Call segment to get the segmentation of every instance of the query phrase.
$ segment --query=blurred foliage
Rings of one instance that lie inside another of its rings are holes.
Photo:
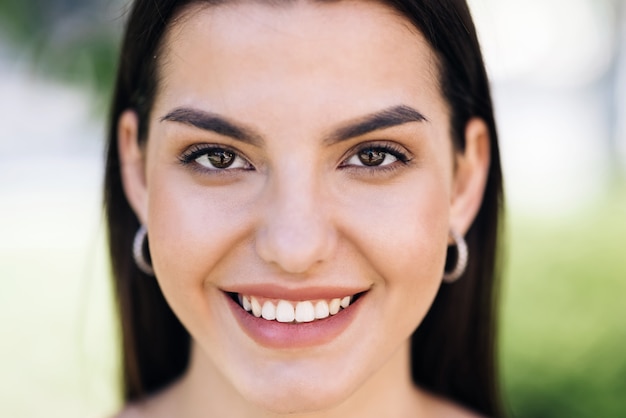
[[[513,216],[509,230],[510,242],[502,324],[502,366],[509,407],[515,417],[626,417],[626,306],[623,301],[626,294],[626,249],[623,244],[626,233],[626,184],[615,187],[606,199],[591,204],[587,211],[574,217],[549,221]]]
[[[27,57],[34,71],[41,75],[54,77],[64,81],[82,84],[98,93],[96,97],[108,96],[114,78],[118,44],[121,33],[124,12],[120,2],[111,0],[31,0],[27,1],[11,0],[0,0],[0,38],[21,58]]]
[[[501,361],[506,397],[513,417],[626,417],[626,309],[623,302],[626,291],[626,251],[623,243],[626,236],[626,183],[615,187],[606,199],[591,204],[586,213],[564,219],[538,219],[514,214],[510,220],[507,268],[503,305]],[[28,56],[36,72],[68,81],[82,83],[95,89],[100,97],[108,97],[114,74],[117,50],[124,13],[121,3],[111,0],[12,0],[0,0],[0,37],[14,49]]]

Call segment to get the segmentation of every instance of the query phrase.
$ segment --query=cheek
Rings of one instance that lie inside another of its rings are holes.
[[[445,261],[448,230],[448,212],[449,208],[447,199],[441,197],[442,191],[422,190],[421,198],[415,200],[414,211],[406,211],[402,214],[407,223],[395,243],[390,243],[389,248],[394,252],[397,262],[390,266],[387,284],[390,297],[387,303],[400,308],[401,314],[396,317],[405,317],[412,332],[417,325],[415,321],[420,322],[428,311],[441,284]],[[393,320],[396,310],[389,309],[393,312],[388,320]],[[412,218],[414,223],[408,223]]]
[[[385,293],[385,297],[380,299],[381,311],[385,313],[382,319],[408,333],[412,332],[428,310],[440,286],[445,262],[448,231],[449,197],[449,186],[445,177],[438,171],[423,171],[410,180],[376,199],[371,204],[363,205],[363,199],[359,199],[360,205],[354,204],[352,209],[347,209],[345,218],[350,228],[351,241],[358,246],[358,250],[375,271],[375,275],[379,278],[376,284]]]
[[[189,181],[189,174],[163,168],[154,170],[154,175],[149,178],[149,211],[148,226],[150,237],[150,250],[156,274],[166,297],[175,310],[205,305],[202,300],[205,288],[210,285],[207,277],[219,270],[218,266],[226,257],[226,252],[234,252],[244,239],[248,227],[251,208],[249,201],[250,192],[240,189],[246,186],[219,187],[211,188]]]
[[[435,270],[443,267],[442,253],[445,257],[449,215],[449,186],[445,177],[435,172],[424,171],[404,180],[374,196],[364,187],[362,193],[357,190],[349,195],[350,201],[345,200],[341,203],[343,218],[338,224],[349,225],[345,232],[350,236],[349,240],[356,243],[367,259],[372,260],[375,268],[380,271],[409,272],[423,276],[432,276]],[[392,274],[388,282],[392,283],[399,274]]]

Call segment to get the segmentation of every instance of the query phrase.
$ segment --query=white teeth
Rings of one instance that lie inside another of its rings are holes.
[[[313,305],[310,301],[299,302],[296,306],[295,313],[295,320],[298,322],[312,322],[315,318],[315,311]]]
[[[336,298],[329,300],[305,301],[295,302],[284,300],[278,300],[276,304],[270,300],[265,300],[262,306],[257,297],[238,294],[237,297],[241,306],[257,318],[261,317],[266,320],[270,321],[275,320],[279,322],[286,323],[294,322],[301,323],[311,322],[317,320],[324,319],[330,316],[335,315],[342,309],[349,307],[352,301],[352,296],[346,296],[342,298]]]
[[[242,304],[244,309],[249,312],[252,308],[251,303],[248,297],[246,296],[245,295],[242,299]],[[240,297],[241,299],[241,296]]]
[[[340,306],[341,302],[339,298],[334,298],[336,299],[332,299],[329,305],[329,311],[330,315],[334,315],[338,313],[340,309],[341,305]]]
[[[318,319],[323,319],[329,316],[330,315],[328,303],[325,301],[318,301],[315,306],[315,318]]]
[[[278,322],[282,322],[286,323],[291,322],[295,319],[295,314],[293,306],[287,301],[282,300],[278,302],[276,310],[276,319]]]
[[[276,319],[276,308],[272,302],[268,301],[266,301],[263,306],[262,311],[262,317],[267,320],[272,320]]]
[[[261,317],[262,312],[262,308],[257,299],[253,297],[251,297],[251,308],[253,315],[257,317]]]

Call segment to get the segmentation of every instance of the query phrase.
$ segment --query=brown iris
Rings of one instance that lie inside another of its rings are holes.
[[[359,152],[358,155],[360,162],[367,166],[375,166],[380,165],[384,161],[387,154],[386,152],[373,149],[366,149]]]
[[[214,150],[207,154],[207,158],[214,167],[219,168],[228,168],[234,162],[235,158],[235,154],[229,151],[225,150]]]

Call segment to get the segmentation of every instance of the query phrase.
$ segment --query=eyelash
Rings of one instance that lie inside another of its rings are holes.
[[[182,165],[191,167],[196,170],[203,172],[210,172],[214,174],[224,174],[230,171],[237,171],[242,170],[249,171],[256,170],[246,157],[242,156],[240,152],[227,146],[212,144],[195,144],[188,148],[180,155],[179,160]],[[403,149],[396,145],[388,143],[365,143],[353,148],[341,162],[338,168],[349,170],[365,170],[373,174],[386,172],[396,170],[399,165],[407,165],[413,160]],[[216,167],[211,169],[204,167],[195,160],[201,157],[212,152],[223,152],[232,153],[236,159],[242,159],[247,167],[229,168],[220,168]],[[374,166],[346,164],[351,159],[366,151],[371,151],[390,155],[397,160],[384,165],[374,165]]]
[[[397,145],[390,143],[366,143],[364,144],[360,144],[349,152],[347,157],[343,160],[339,167],[343,169],[352,170],[366,170],[372,174],[382,173],[396,170],[402,166],[408,165],[413,160],[404,149]],[[348,160],[368,150],[371,151],[390,155],[397,160],[385,165],[368,166],[366,165],[352,165],[346,164]]]
[[[225,174],[231,171],[237,171],[241,170],[250,171],[255,169],[246,157],[242,156],[240,152],[227,146],[211,144],[195,144],[184,151],[179,158],[180,163],[185,166],[189,166],[194,169],[203,172],[210,172],[216,174]],[[203,166],[195,160],[203,156],[208,155],[213,152],[224,152],[233,154],[235,159],[241,159],[245,163],[245,167],[231,168],[230,167],[222,168],[215,167],[210,169]]]

